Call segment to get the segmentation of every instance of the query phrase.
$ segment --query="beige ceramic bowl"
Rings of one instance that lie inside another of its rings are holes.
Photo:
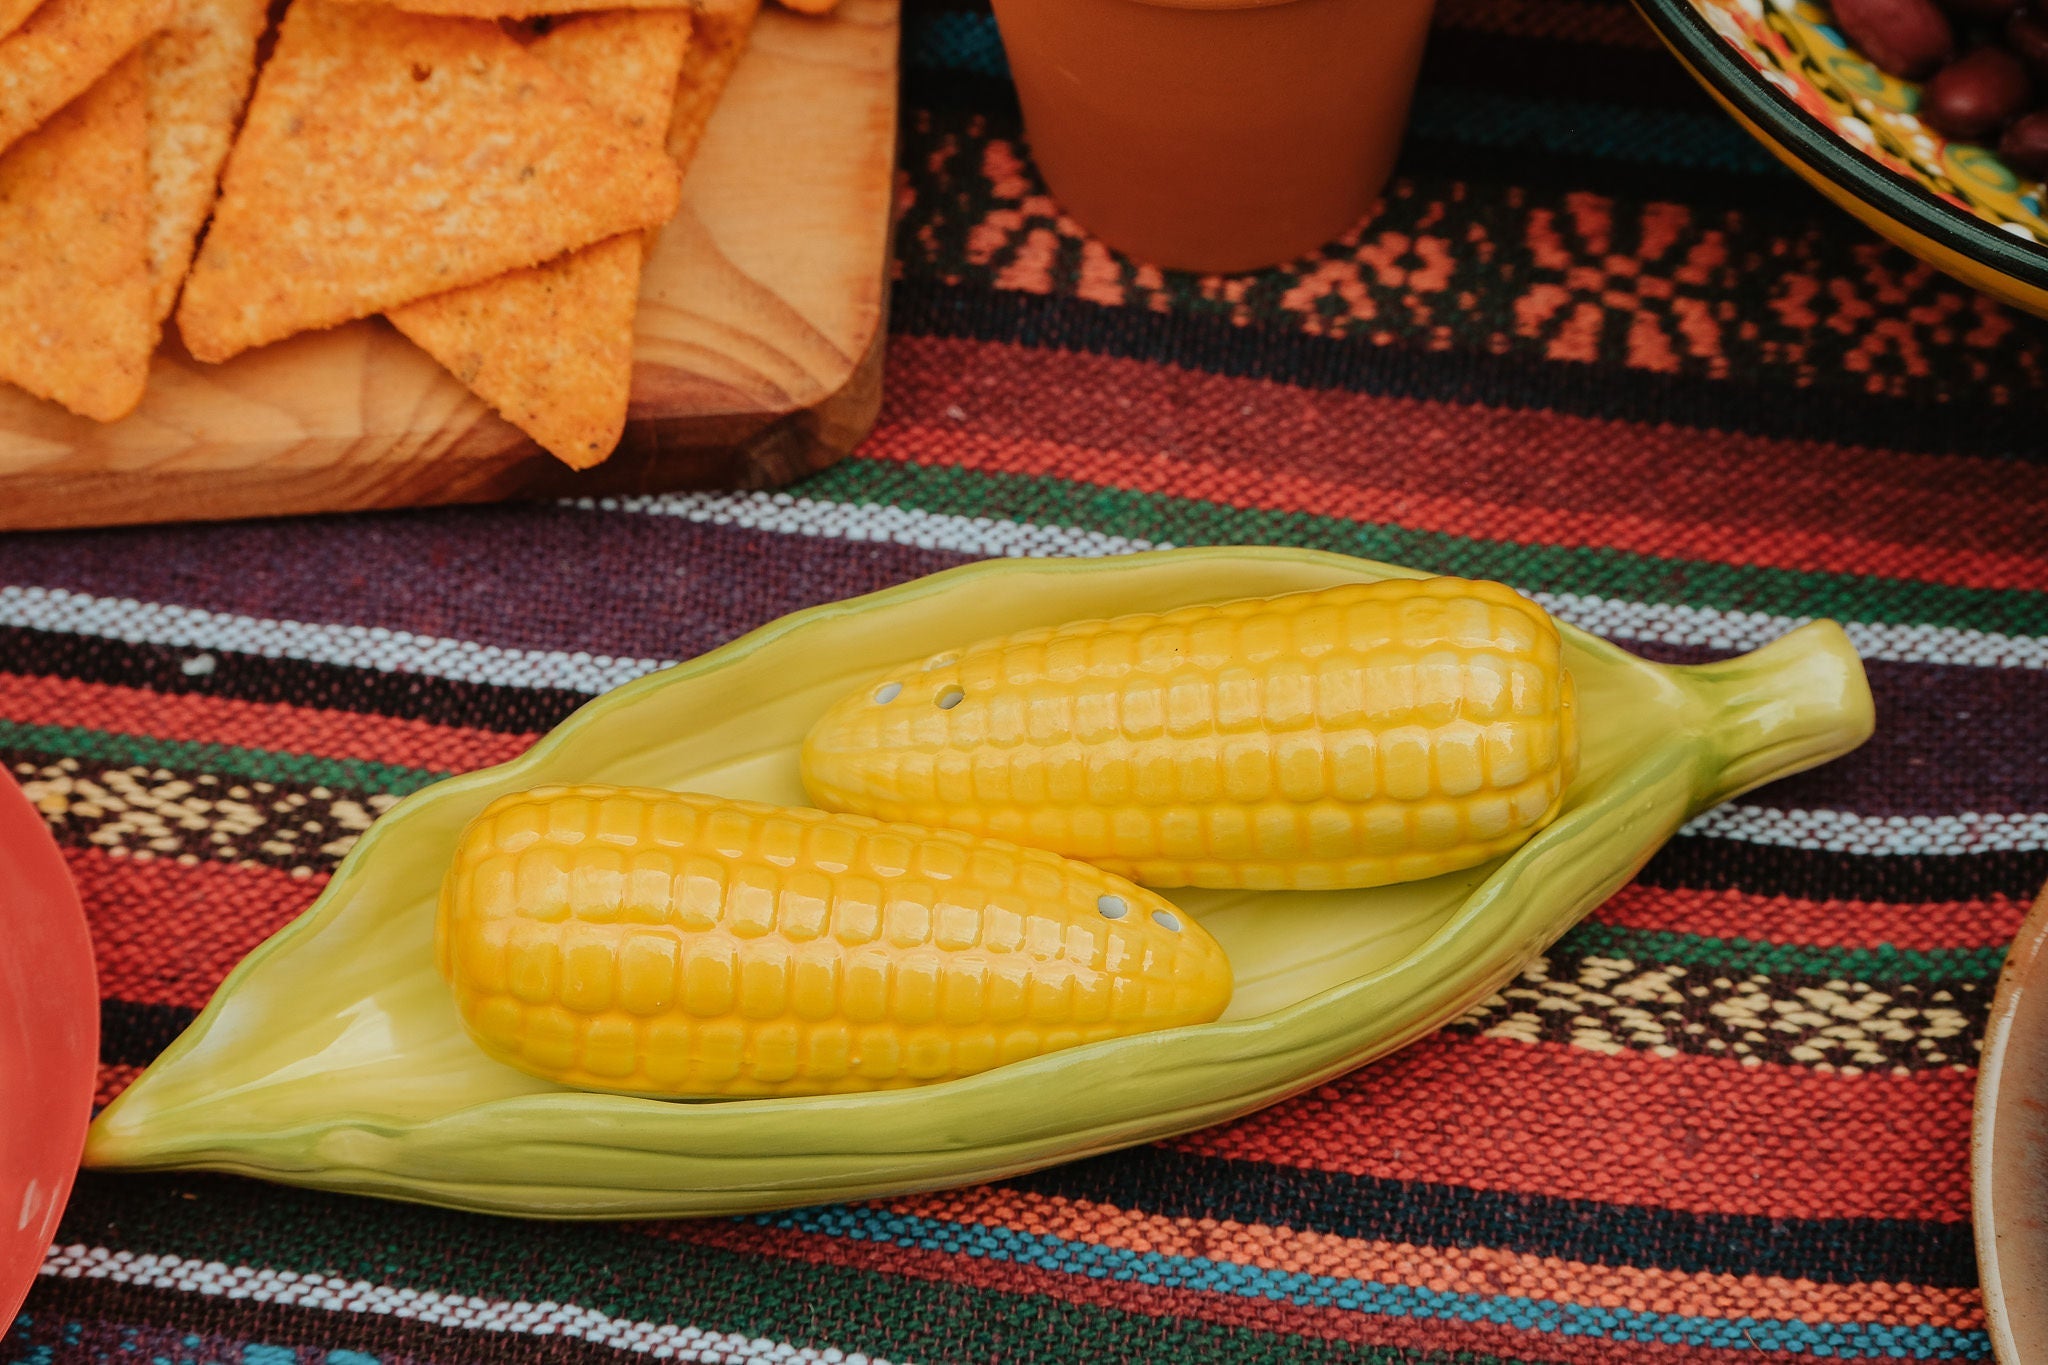
[[[2000,977],[1986,1033],[1975,1103],[1972,1167],[1975,1236],[1989,1331],[1999,1365],[2035,1365],[2048,1360],[2048,892],[2044,892],[2022,925]]]

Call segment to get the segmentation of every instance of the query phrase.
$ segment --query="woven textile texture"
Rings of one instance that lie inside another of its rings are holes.
[[[857,458],[789,491],[15,537],[0,541],[0,759],[39,799],[84,894],[105,991],[102,1098],[118,1092],[192,1017],[237,958],[308,905],[353,839],[398,797],[442,776],[509,758],[592,693],[797,609],[987,555],[1102,554],[1166,543],[1299,543],[1513,582],[1580,623],[1662,659],[1696,659],[1756,646],[1808,615],[1842,618],[1868,660],[1881,727],[1865,750],[1690,826],[1640,877],[1499,996],[1405,1053],[1240,1123],[987,1188],[718,1222],[534,1226],[210,1177],[86,1175],[0,1364],[347,1365],[634,1360],[973,1362],[1569,1362],[1575,1365],[1989,1359],[1969,1234],[1966,1137],[1980,1032],[2002,951],[2048,867],[2048,556],[2041,548],[2048,330],[1888,248],[1767,160],[1689,82],[1620,0],[1443,0],[1403,169],[1374,219],[1306,261],[1260,275],[1204,280],[1133,267],[1065,220],[1034,174],[989,11],[962,0],[909,9],[898,266],[884,416]]]

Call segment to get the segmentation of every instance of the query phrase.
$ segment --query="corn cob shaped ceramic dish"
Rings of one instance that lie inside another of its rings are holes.
[[[785,805],[805,804],[798,768],[802,738],[835,701],[866,681],[991,635],[1421,574],[1341,556],[1301,550],[1214,548],[1095,560],[1002,561],[971,565],[876,594],[791,615],[713,652],[593,700],[518,760],[426,788],[387,813],[352,850],[314,906],[244,960],[193,1025],[93,1123],[85,1159],[93,1167],[223,1169],[293,1183],[500,1213],[563,1218],[724,1214],[884,1195],[991,1179],[1209,1125],[1264,1106],[1413,1041],[1481,1001],[1632,875],[1690,816],[1757,785],[1841,755],[1869,736],[1874,712],[1860,663],[1840,628],[1820,621],[1740,659],[1692,667],[1658,666],[1567,626],[1560,632],[1580,715],[1580,767],[1555,820],[1509,855],[1437,877],[1356,891],[1171,891],[1168,899],[1221,943],[1236,973],[1229,1006],[1216,1021],[1088,1042],[932,1085],[861,1093],[689,1102],[566,1089],[492,1060],[471,1039],[434,961],[435,903],[464,829],[495,800],[539,785],[589,783],[693,791]]]

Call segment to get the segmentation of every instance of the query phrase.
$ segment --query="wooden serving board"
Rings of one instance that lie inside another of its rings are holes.
[[[688,170],[681,207],[647,260],[638,320],[632,406],[624,442],[608,462],[581,474],[558,464],[379,318],[290,339],[214,367],[192,362],[169,331],[140,410],[117,424],[96,424],[0,383],[0,529],[104,525],[714,486],[772,488],[836,461],[868,432],[879,406],[897,106],[898,0],[844,0],[834,15],[813,20],[767,5]]]

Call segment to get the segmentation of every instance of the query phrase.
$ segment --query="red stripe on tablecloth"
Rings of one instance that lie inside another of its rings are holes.
[[[353,759],[436,770],[465,771],[506,761],[525,751],[537,737],[532,734],[511,734],[347,711],[333,711],[281,703],[261,703],[193,694],[167,694],[140,688],[0,672],[0,719],[23,724],[70,726],[181,741],[222,744],[336,759]]]
[[[1592,419],[1539,410],[1508,410],[1297,387],[1089,355],[951,339],[900,337],[893,351],[888,411],[861,453],[868,457],[1040,476],[1235,506],[1397,523],[1411,529],[1523,543],[1606,546],[1641,553],[1811,571],[1863,573],[1977,587],[2039,589],[2048,569],[2024,507],[2048,499],[2048,468]],[[1115,394],[1114,402],[1043,404],[1036,397],[1046,392]],[[1715,469],[1711,481],[1694,477],[1706,462]]]
[[[111,1102],[139,1076],[144,1068],[140,1065],[103,1063],[98,1066],[93,1104],[97,1107],[103,1107]]]
[[[1948,950],[1999,947],[2011,942],[2028,908],[2025,902],[2007,897],[1947,902],[1907,903],[1799,899],[1787,896],[1761,896],[1740,891],[1652,887],[1632,882],[1594,912],[1593,921],[1621,927],[1804,946],[1861,948],[1889,946],[1905,950]]]
[[[1372,1314],[1337,1308],[1309,1307],[1258,1297],[1066,1274],[1031,1265],[733,1222],[706,1222],[665,1226],[663,1235],[725,1250],[1020,1295],[1035,1295],[1143,1316],[1187,1318],[1221,1326],[1378,1346],[1452,1352],[1475,1352],[1515,1361],[1556,1360],[1559,1340],[1555,1334],[1460,1321]],[[1572,1337],[1570,1351],[1574,1365],[1728,1365],[1808,1359],[1793,1353],[1742,1351]]]
[[[1961,1221],[1969,1214],[1968,1136],[1974,1075],[1962,1070],[1850,1075],[1716,1058],[1623,1051],[1608,1054],[1567,1045],[1436,1035],[1372,1067],[1347,1075],[1289,1104],[1177,1140],[1186,1151],[1390,1179],[1455,1183],[1482,1189],[1704,1212],[1791,1218],[1880,1218]]]
[[[304,910],[326,885],[325,875],[300,876],[261,866],[198,863],[184,866],[175,860],[117,856],[96,848],[64,850],[65,859],[82,898],[95,949],[101,994],[104,998],[202,1008],[222,979],[249,951]]]

